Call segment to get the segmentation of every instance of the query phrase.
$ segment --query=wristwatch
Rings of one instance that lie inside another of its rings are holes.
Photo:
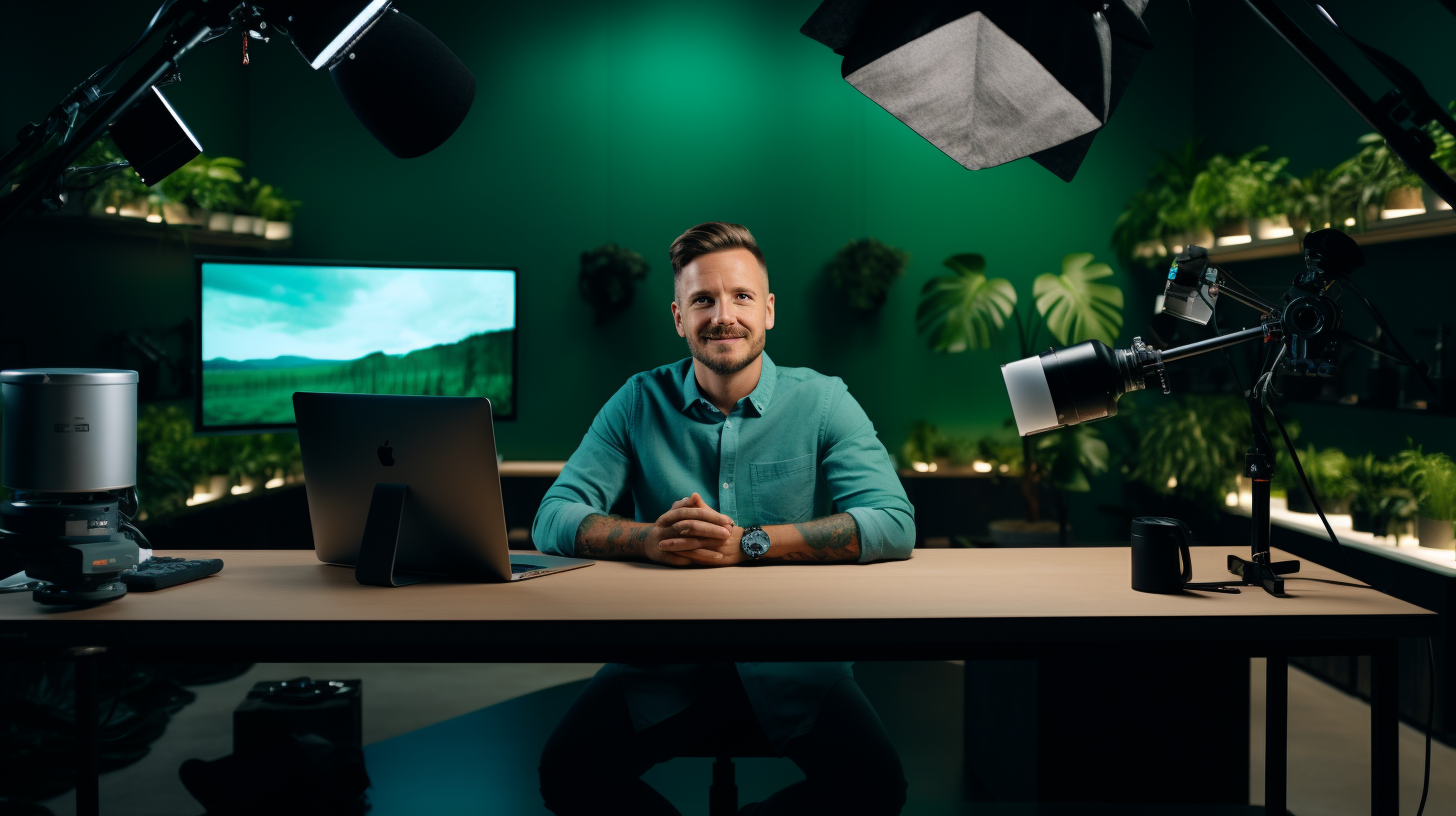
[[[741,539],[741,547],[744,553],[751,559],[758,559],[769,551],[770,543],[769,537],[762,527],[757,525],[745,529]]]

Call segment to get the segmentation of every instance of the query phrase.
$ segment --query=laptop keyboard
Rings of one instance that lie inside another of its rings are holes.
[[[514,574],[528,572],[543,569],[543,567],[539,565],[520,563],[512,563],[511,568],[511,572]]]

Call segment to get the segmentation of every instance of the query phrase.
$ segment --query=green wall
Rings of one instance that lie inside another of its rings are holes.
[[[714,218],[748,224],[767,253],[779,315],[767,348],[780,364],[808,366],[844,378],[893,449],[914,420],[924,418],[948,428],[993,431],[1010,413],[993,353],[939,357],[925,350],[912,325],[918,290],[951,253],[985,253],[991,273],[1010,277],[1025,294],[1034,275],[1057,270],[1063,253],[1091,250],[1106,260],[1109,232],[1127,194],[1140,185],[1153,156],[1149,145],[1176,145],[1190,116],[1191,69],[1169,48],[1150,54],[1111,125],[1101,134],[1075,182],[1065,184],[1029,160],[970,174],[841,81],[836,55],[797,32],[817,3],[776,1],[706,4],[642,1],[529,5],[414,4],[406,10],[445,40],[473,71],[479,84],[476,105],[457,135],[428,157],[395,161],[355,122],[325,76],[309,72],[289,49],[275,44],[249,67],[249,157],[252,169],[308,202],[297,222],[296,254],[310,257],[502,263],[521,268],[521,419],[500,429],[501,448],[508,458],[557,458],[569,455],[599,405],[632,373],[687,355],[670,324],[667,246],[686,226]],[[880,314],[864,321],[842,308],[820,272],[825,261],[847,240],[867,234],[910,251],[912,264]],[[599,329],[574,289],[580,251],[614,240],[642,252],[654,266],[631,310]],[[1175,4],[1150,12],[1156,36],[1179,38],[1188,22]]]

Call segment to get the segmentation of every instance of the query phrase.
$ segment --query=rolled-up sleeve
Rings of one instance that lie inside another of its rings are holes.
[[[841,382],[836,381],[837,388],[830,393],[821,446],[821,472],[828,486],[834,512],[848,512],[855,520],[860,536],[860,563],[912,557],[915,539],[914,512],[888,454],[866,413]]]
[[[532,542],[541,552],[574,557],[576,532],[585,518],[592,514],[606,514],[626,487],[631,461],[630,428],[636,405],[638,384],[635,377],[617,391],[596,416],[583,439],[542,501],[532,527]]]

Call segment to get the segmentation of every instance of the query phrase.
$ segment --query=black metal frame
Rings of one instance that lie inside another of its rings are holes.
[[[195,330],[192,357],[194,392],[194,432],[200,435],[224,435],[296,431],[296,423],[259,423],[217,426],[205,423],[203,411],[204,384],[203,379],[203,264],[208,263],[223,263],[245,265],[273,265],[334,266],[363,268],[510,272],[513,276],[513,296],[515,306],[513,314],[511,372],[511,410],[509,414],[498,413],[496,404],[491,405],[494,422],[515,422],[519,414],[520,382],[520,270],[515,266],[427,262],[400,262],[259,258],[234,256],[194,255]]]

